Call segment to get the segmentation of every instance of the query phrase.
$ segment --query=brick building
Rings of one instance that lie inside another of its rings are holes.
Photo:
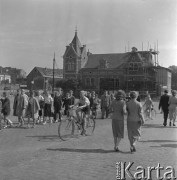
[[[27,75],[27,88],[29,89],[33,89],[37,90],[42,89],[47,89],[51,88],[51,83],[49,82],[52,82],[53,76],[53,69],[38,67],[34,67],[31,72]],[[61,69],[55,69],[54,74],[54,79],[56,80],[63,79],[63,70]]]
[[[101,94],[103,90],[114,91],[120,89],[127,91],[134,90],[139,91],[142,95],[147,91],[154,95],[159,93],[159,88],[162,84],[168,88],[168,90],[171,90],[171,71],[167,68],[157,66],[157,60],[158,52],[151,49],[148,51],[140,51],[135,47],[133,47],[131,52],[121,53],[95,54],[86,51],[86,45],[82,46],[80,42],[76,32],[74,37],[70,45],[66,47],[65,53],[63,57],[63,75],[65,79],[72,78],[79,78],[81,82],[82,89],[91,91],[93,90]]]

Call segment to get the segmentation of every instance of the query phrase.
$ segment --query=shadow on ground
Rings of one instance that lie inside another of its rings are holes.
[[[39,142],[40,141],[50,142],[53,141],[63,141],[57,136],[59,135],[43,135],[39,136],[27,136],[25,137],[33,138],[37,138]]]
[[[177,140],[148,140],[144,141],[139,141],[145,143],[152,142],[157,143],[170,142],[177,142]]]
[[[171,127],[169,126],[164,127],[163,125],[159,124],[145,124],[141,127],[146,128],[162,128],[160,129],[169,128],[177,128],[176,126],[173,127],[172,125]]]
[[[57,148],[53,149],[49,148],[46,150],[53,151],[57,151],[68,152],[72,152],[87,153],[120,153],[129,154],[132,152],[122,152],[124,151],[115,152],[114,150],[110,150],[98,149],[76,149],[62,148]]]
[[[177,148],[177,144],[162,144],[159,146],[149,146],[152,147],[157,148],[166,147],[173,148]]]
[[[63,136],[62,137],[61,139],[58,135],[42,135],[38,136],[40,135],[36,136],[27,136],[25,137],[33,138],[37,138],[39,142],[40,141],[48,142],[55,141],[61,141],[61,142],[70,140],[71,139],[77,139],[81,136],[77,135],[69,135],[71,134]]]

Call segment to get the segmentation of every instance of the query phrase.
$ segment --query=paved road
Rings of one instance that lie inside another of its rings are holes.
[[[137,166],[143,166],[147,173],[147,166],[157,166],[158,162],[162,167],[173,166],[177,172],[177,164],[176,160],[177,154],[177,127],[168,127],[164,128],[162,125],[162,114],[157,114],[156,120],[147,121],[142,130],[142,137],[140,141],[137,145],[137,152],[133,154],[130,153],[129,148],[129,144],[127,136],[127,131],[125,131],[125,136],[120,145],[121,152],[117,153],[113,151],[113,142],[111,124],[111,119],[100,120],[99,118],[96,123],[96,129],[94,135],[92,136],[73,138],[67,141],[61,141],[57,135],[57,124],[47,125],[44,126],[40,125],[33,129],[21,129],[17,128],[7,129],[0,131],[0,180],[67,180],[116,180],[116,162],[135,162],[131,168],[131,172],[135,172]],[[155,170],[152,174],[155,180],[156,175]],[[161,171],[163,176],[165,170]],[[125,129],[126,127],[126,121],[125,123]]]

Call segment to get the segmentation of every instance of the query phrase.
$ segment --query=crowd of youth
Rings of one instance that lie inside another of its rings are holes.
[[[25,125],[25,118],[27,118],[27,127],[30,128],[30,123],[31,124],[30,120],[32,119],[32,125],[31,127],[34,128],[36,124],[46,124],[48,120],[51,123],[57,122],[61,120],[63,109],[64,111],[64,115],[69,116],[69,110],[72,105],[76,105],[75,98],[71,89],[69,92],[67,92],[64,97],[61,87],[53,94],[52,94],[48,91],[44,91],[43,93],[39,91],[30,91],[28,95],[26,94],[24,89],[19,89],[16,94],[14,98],[13,107],[13,116],[19,117],[18,118],[18,127],[21,127]],[[0,111],[1,113],[0,120],[4,119],[5,124],[4,129],[8,126],[12,127],[13,125],[14,127],[13,123],[9,118],[9,117],[11,110],[10,106],[11,108],[10,100],[7,93],[5,92],[4,91],[3,95],[0,100]],[[89,100],[88,107],[89,105],[89,110],[96,111],[100,102],[98,98],[98,95],[93,91],[92,93],[88,92],[87,96]],[[81,105],[84,106],[85,100],[85,93],[84,91],[84,95],[82,98],[82,93],[80,93],[80,97],[79,104],[81,110]],[[78,109],[77,113],[77,115],[79,111]]]
[[[48,119],[50,123],[51,123],[60,121],[62,116],[61,110],[64,108],[64,114],[69,117],[69,109],[74,106],[79,106],[76,110],[76,114],[79,121],[81,121],[81,118],[79,112],[84,112],[85,117],[93,111],[97,112],[98,107],[100,106],[102,119],[107,118],[111,114],[110,118],[112,119],[112,129],[114,140],[114,150],[119,152],[119,145],[122,138],[124,138],[124,123],[125,113],[127,116],[127,123],[128,137],[130,144],[130,148],[131,152],[136,152],[135,145],[141,136],[141,127],[144,123],[143,108],[145,106],[145,111],[149,110],[149,113],[153,107],[153,102],[149,94],[146,95],[144,106],[140,101],[137,91],[131,91],[127,96],[123,90],[119,90],[114,94],[108,94],[108,91],[104,91],[104,93],[99,99],[97,94],[94,91],[90,93],[91,92],[81,91],[80,94],[80,98],[76,103],[72,90],[66,93],[65,98],[61,89],[59,88],[55,94],[50,94],[48,90],[41,94],[40,91],[30,91],[29,95],[28,97],[23,89],[16,90],[18,91],[14,98],[13,109],[13,115],[18,117],[18,126],[20,127],[24,126],[24,118],[27,118],[27,128],[31,127],[30,126],[30,121],[32,118],[32,128],[34,128],[36,124],[43,123],[41,124],[46,124]],[[173,125],[175,126],[177,103],[176,91],[172,91],[172,96],[169,96],[167,90],[165,90],[163,95],[160,98],[159,106],[159,110],[161,109],[164,114],[164,120],[163,125],[166,127],[167,123],[168,113],[170,118],[169,126]],[[4,119],[5,124],[13,127],[13,122],[8,118],[10,114],[10,101],[6,92],[3,93],[3,98],[1,98],[1,115],[0,120]],[[83,125],[82,134],[86,133]]]

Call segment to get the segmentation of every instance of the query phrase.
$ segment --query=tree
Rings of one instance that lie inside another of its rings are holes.
[[[57,88],[60,87],[66,92],[66,91],[73,90],[75,93],[80,86],[80,84],[79,80],[75,79],[63,79],[61,80],[60,80],[56,82],[56,86]]]

